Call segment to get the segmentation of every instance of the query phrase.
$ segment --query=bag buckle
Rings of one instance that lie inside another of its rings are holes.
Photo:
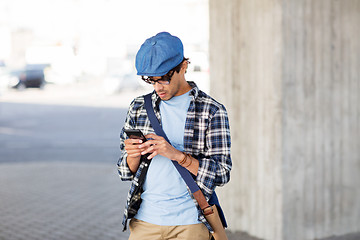
[[[212,206],[209,206],[205,208],[202,210],[203,215],[205,215],[206,216],[214,213],[214,210]]]

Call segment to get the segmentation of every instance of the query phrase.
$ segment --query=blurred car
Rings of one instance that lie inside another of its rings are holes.
[[[10,73],[10,84],[9,82],[10,87],[19,89],[32,88],[43,88],[46,82],[45,79],[44,69],[50,65],[40,64],[33,65],[27,65],[24,69],[12,71]]]

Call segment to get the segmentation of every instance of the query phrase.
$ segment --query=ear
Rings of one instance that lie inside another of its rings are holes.
[[[186,73],[186,71],[188,67],[188,61],[184,60],[186,61],[183,61],[181,68],[182,71],[183,69]]]

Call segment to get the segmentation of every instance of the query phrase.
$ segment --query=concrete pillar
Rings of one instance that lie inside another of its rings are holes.
[[[230,230],[246,232],[261,239],[272,240],[309,240],[350,233],[360,232],[360,27],[360,0],[221,0],[210,0],[210,70],[211,94],[226,105],[229,112],[233,144],[232,149],[233,169],[231,182],[218,192],[230,225]]]

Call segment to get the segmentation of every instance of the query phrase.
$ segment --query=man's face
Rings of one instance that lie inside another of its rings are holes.
[[[161,84],[157,82],[153,85],[154,87],[154,89],[160,98],[165,101],[170,99],[175,96],[179,95],[180,85],[179,73],[175,72],[174,73],[169,84],[167,85]],[[161,77],[153,77],[154,81],[155,80],[161,79]]]

